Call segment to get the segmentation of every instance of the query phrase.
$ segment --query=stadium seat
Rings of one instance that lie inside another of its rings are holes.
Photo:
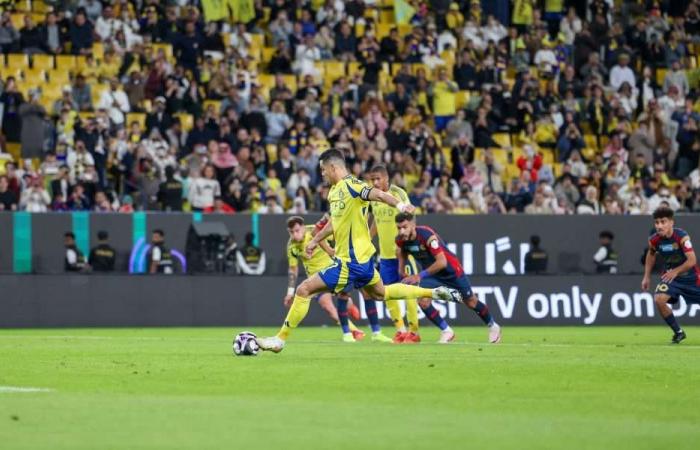
[[[10,68],[15,68],[24,69],[29,67],[29,59],[28,55],[24,54],[6,54],[6,66]]]
[[[184,131],[188,132],[193,128],[194,124],[194,118],[191,114],[181,113],[180,114],[176,114],[175,117],[179,118],[182,128]]]
[[[135,113],[131,112],[133,113],[127,113],[126,118],[126,124],[130,125],[134,122],[138,122],[142,130],[145,130],[146,117],[146,113]]]
[[[461,109],[467,106],[468,103],[470,98],[470,92],[468,91],[459,91],[456,93],[455,100],[455,105],[457,109]]]
[[[64,86],[70,84],[70,77],[68,72],[57,70],[53,70],[48,72],[48,76],[51,84],[58,84]]]
[[[39,69],[49,71],[54,69],[54,56],[52,55],[41,54],[37,54],[32,56],[32,69]]]
[[[19,161],[21,158],[21,144],[19,143],[11,142],[7,142],[5,145],[5,149],[7,153],[11,154],[14,160],[15,161]]]
[[[657,68],[656,71],[656,80],[659,85],[659,86],[663,86],[664,80],[667,70],[668,69],[662,68]]]
[[[31,69],[27,67],[23,72],[23,78],[25,82],[31,84],[35,84],[39,86],[43,85],[46,81],[46,75],[44,69]]]
[[[495,142],[500,146],[504,148],[509,147],[511,147],[511,141],[510,134],[508,133],[494,133],[492,137]]]
[[[0,76],[4,80],[10,76],[15,77],[16,81],[17,80],[21,79],[22,74],[22,70],[19,68],[15,67],[9,68],[11,67],[4,67],[0,66]]]
[[[278,157],[278,148],[276,144],[267,144],[266,148],[266,152],[270,163],[272,164],[277,161]]]
[[[273,57],[276,50],[274,47],[263,47],[261,51],[261,60],[265,63],[269,63],[272,58]]]
[[[65,71],[71,72],[75,70],[77,63],[76,57],[72,55],[56,55],[56,69],[60,70]]]
[[[104,58],[104,44],[100,42],[94,42],[92,48],[92,54],[94,58],[98,61],[102,61]]]

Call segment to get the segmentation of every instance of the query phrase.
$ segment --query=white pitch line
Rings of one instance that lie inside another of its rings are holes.
[[[29,393],[48,392],[52,392],[54,389],[45,388],[29,387],[7,386],[0,386],[0,393]]]

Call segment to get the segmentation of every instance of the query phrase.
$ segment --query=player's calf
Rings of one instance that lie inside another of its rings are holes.
[[[654,299],[655,303],[660,314],[664,320],[674,333],[672,337],[671,343],[677,344],[686,338],[686,333],[682,330],[675,317],[672,310],[668,304],[671,299],[670,295],[662,294],[655,294]]]

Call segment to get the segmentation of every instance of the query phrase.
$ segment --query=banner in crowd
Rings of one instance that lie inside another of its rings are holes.
[[[222,20],[228,17],[228,13],[227,0],[201,0],[204,14],[206,21],[215,21]]]
[[[255,17],[254,0],[228,0],[228,4],[231,10],[233,22],[237,22],[246,23],[250,21]]]
[[[414,7],[405,0],[394,0],[395,22],[398,24],[408,24],[414,15],[416,11]]]

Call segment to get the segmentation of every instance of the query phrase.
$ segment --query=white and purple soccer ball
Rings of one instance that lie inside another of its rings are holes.
[[[234,339],[233,344],[233,351],[234,355],[239,356],[256,356],[260,349],[256,339],[258,337],[253,333],[249,331],[243,331],[237,335]]]

